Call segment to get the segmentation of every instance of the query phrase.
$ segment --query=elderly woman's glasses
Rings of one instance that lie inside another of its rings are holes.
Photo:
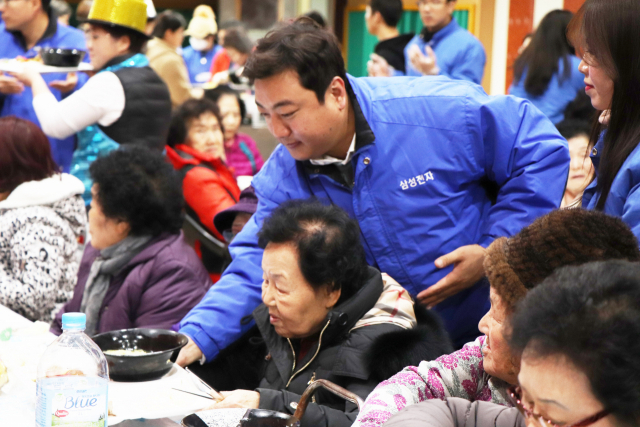
[[[609,410],[604,410],[575,424],[558,426],[558,424],[546,419],[539,415],[532,412],[532,411],[525,407],[521,397],[521,391],[520,387],[514,386],[508,389],[508,397],[511,402],[527,419],[531,418],[537,422],[541,427],[586,427],[591,425],[603,418],[609,414]]]

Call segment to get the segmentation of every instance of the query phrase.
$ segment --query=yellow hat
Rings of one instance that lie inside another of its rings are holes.
[[[92,6],[88,16],[87,22],[91,22],[111,24],[131,29],[144,34],[147,21],[147,6],[143,0],[95,0]]]
[[[186,35],[201,39],[205,39],[206,37],[217,33],[217,25],[215,19],[215,14],[212,8],[207,5],[199,5],[194,10],[193,18],[191,20],[185,34]]]

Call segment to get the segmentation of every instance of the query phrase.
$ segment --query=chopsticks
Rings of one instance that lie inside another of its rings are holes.
[[[210,395],[212,400],[219,401],[223,400],[225,398],[219,392],[210,386],[194,373],[187,367],[184,367],[185,371],[191,376],[193,380],[197,381],[198,384],[202,386],[207,390]]]
[[[171,389],[178,391],[179,391],[197,396],[208,399],[212,400],[216,400],[213,397],[209,396],[207,396],[191,392],[172,387]]]

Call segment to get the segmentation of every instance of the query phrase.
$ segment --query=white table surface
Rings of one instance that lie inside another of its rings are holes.
[[[39,360],[46,348],[56,337],[48,331],[50,325],[40,322],[33,323],[0,304],[0,336],[7,328],[11,328],[12,336],[8,341],[0,341],[0,357],[8,369],[9,381],[0,391],[0,426],[13,426],[28,427],[35,426],[35,382]],[[159,380],[133,383],[109,381],[109,398],[114,416],[109,416],[109,426],[114,425],[124,420],[144,418],[148,419],[167,418],[178,421],[185,416],[213,404],[211,400],[173,390],[172,387],[205,395],[192,380],[188,373],[175,364],[171,371]]]

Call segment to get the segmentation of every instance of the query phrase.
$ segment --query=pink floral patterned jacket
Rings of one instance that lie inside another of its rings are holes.
[[[507,383],[490,376],[484,371],[482,350],[487,336],[481,336],[471,343],[466,344],[462,349],[449,355],[445,355],[433,361],[422,361],[418,367],[410,366],[377,386],[367,398],[364,405],[352,427],[375,427],[383,425],[391,416],[406,407],[430,399],[444,399],[450,397],[463,398],[472,401],[486,401],[507,406],[511,406],[506,399]]]

